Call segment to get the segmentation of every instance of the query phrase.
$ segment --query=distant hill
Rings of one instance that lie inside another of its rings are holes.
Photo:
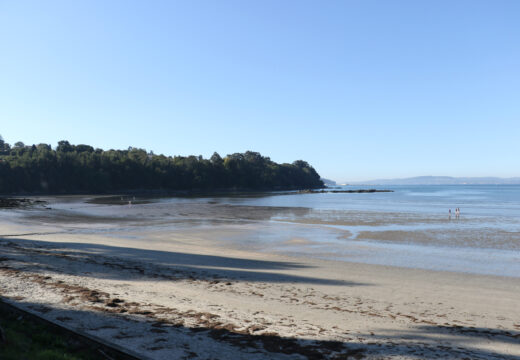
[[[460,177],[438,176],[421,176],[417,177],[396,179],[379,179],[367,181],[351,183],[349,184],[378,185],[461,185],[466,184],[470,185],[487,184],[520,184],[520,177],[507,178],[489,177]]]
[[[327,186],[335,186],[338,184],[334,181],[329,179],[323,178],[321,178],[321,181]]]

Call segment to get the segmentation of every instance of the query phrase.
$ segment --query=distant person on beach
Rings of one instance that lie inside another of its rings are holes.
[[[451,209],[449,209],[449,219],[451,219]]]

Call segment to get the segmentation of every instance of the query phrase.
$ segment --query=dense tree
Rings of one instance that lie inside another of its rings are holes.
[[[216,190],[223,189],[256,190],[319,188],[323,186],[319,175],[306,161],[298,160],[291,164],[278,164],[256,152],[234,153],[223,158],[215,152],[208,160],[201,156],[171,157],[156,155],[143,149],[131,147],[127,150],[100,150],[88,145],[73,145],[66,141],[60,141],[55,150],[48,144],[27,146],[19,141],[12,147],[0,138],[0,193],[59,193],[82,192],[108,192],[132,190]]]

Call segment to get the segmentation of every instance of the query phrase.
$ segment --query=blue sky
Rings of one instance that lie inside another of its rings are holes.
[[[301,159],[309,161],[322,176],[341,181],[424,175],[477,176],[520,176],[520,21],[520,1],[288,1],[21,1],[0,1],[0,133],[8,142],[55,143],[64,139],[103,148],[139,147],[170,155],[211,155],[215,150],[222,155],[249,150],[258,151],[281,163]]]

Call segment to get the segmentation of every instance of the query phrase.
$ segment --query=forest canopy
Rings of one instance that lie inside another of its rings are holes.
[[[200,156],[173,156],[157,155],[142,149],[130,147],[126,150],[108,150],[96,149],[88,145],[73,145],[66,141],[60,141],[55,149],[48,144],[26,145],[19,141],[12,146],[0,138],[0,193],[6,194],[25,193],[82,193],[86,192],[105,193],[120,191],[162,190],[166,191],[189,190],[277,190],[319,188],[324,186],[318,174],[312,166],[301,160],[295,161],[291,164],[279,164],[256,152],[235,153],[222,157],[216,152],[208,160]]]

